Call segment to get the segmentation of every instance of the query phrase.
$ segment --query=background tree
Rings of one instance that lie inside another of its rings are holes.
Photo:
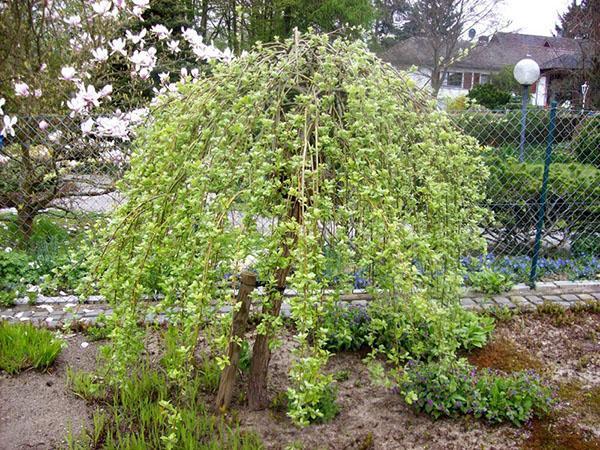
[[[579,4],[574,0],[563,15],[561,15],[559,24],[555,27],[558,34],[565,37],[576,38],[580,48],[581,56],[577,66],[563,84],[563,89],[567,89],[569,97],[581,98],[581,85],[586,81],[589,85],[586,108],[600,108],[600,0],[582,0]]]
[[[437,96],[449,67],[458,60],[466,55],[471,49],[466,43],[466,34],[470,29],[475,28],[488,32],[499,27],[496,13],[503,0],[411,0],[406,10],[402,15],[404,26],[413,30],[415,36],[423,39],[430,48],[432,59],[431,73],[429,74],[431,87],[433,95]]]
[[[376,18],[373,24],[373,29],[375,40],[375,46],[376,50],[384,49],[394,44],[415,34],[415,30],[412,27],[412,22],[408,23],[402,21],[403,14],[405,14],[409,4],[407,0],[374,0],[373,4],[376,11]]]

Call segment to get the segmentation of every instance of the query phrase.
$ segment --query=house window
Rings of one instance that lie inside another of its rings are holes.
[[[459,72],[449,72],[446,76],[446,81],[445,85],[451,87],[457,87],[461,88],[463,85],[463,73]]]
[[[480,74],[480,79],[479,83],[482,84],[486,84],[490,82],[490,75],[488,74],[482,74],[484,73]]]

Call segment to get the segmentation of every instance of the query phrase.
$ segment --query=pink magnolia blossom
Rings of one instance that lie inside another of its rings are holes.
[[[167,27],[161,24],[158,24],[151,27],[150,30],[153,33],[157,36],[159,40],[163,40],[168,38],[171,36],[172,30],[167,29]]]
[[[61,75],[60,79],[67,81],[75,81],[76,69],[72,67],[68,66],[66,66],[61,68]]]
[[[135,65],[136,71],[140,71],[143,67],[151,71],[155,67],[156,63],[156,48],[150,47],[147,51],[143,50],[139,51],[135,50],[133,54],[129,59]]]
[[[117,149],[112,149],[102,153],[102,158],[118,166],[124,165],[127,161],[126,155],[121,151]]]
[[[108,52],[105,48],[101,47],[95,49],[91,52],[94,58],[97,62],[103,62],[107,60],[109,56]]]
[[[38,126],[40,130],[45,131],[49,126],[48,122],[47,122],[44,120],[43,120],[39,122]]]
[[[48,135],[48,139],[52,142],[56,142],[60,140],[63,134],[62,131],[58,130],[51,133]]]
[[[68,17],[63,21],[68,25],[74,27],[80,27],[81,25],[81,20],[80,16],[76,15],[73,15]]]
[[[84,135],[86,135],[90,134],[93,128],[94,124],[94,120],[90,118],[89,119],[81,123],[81,130]]]
[[[40,89],[35,89],[34,92],[34,97],[38,98],[42,96],[42,90]]]
[[[116,117],[101,117],[97,119],[97,130],[96,132],[97,136],[118,138],[124,140],[129,140],[129,121],[123,118],[115,116]]]
[[[128,30],[126,30],[126,38],[131,41],[134,45],[140,44],[142,48],[144,44],[144,37],[146,36],[147,32],[146,28],[144,28],[139,32],[141,33],[135,34],[132,33]]]
[[[112,54],[119,53],[124,56],[128,55],[127,54],[125,50],[126,46],[126,40],[122,38],[112,40],[109,44],[109,45],[112,51]]]
[[[163,72],[158,74],[159,78],[161,84],[165,84],[169,82],[170,74],[169,72]]]
[[[78,95],[67,101],[67,107],[72,111],[70,115],[73,117],[74,115],[83,113],[85,110],[87,105],[85,100],[84,100],[82,96]]]
[[[100,16],[107,16],[110,11],[112,7],[112,3],[108,0],[99,0],[92,4],[92,8],[94,12]]]
[[[29,89],[29,86],[25,83],[15,83],[14,87],[15,91],[15,95],[19,97],[27,97],[32,94],[31,93]]]
[[[149,70],[146,68],[141,68],[137,74],[141,80],[146,80],[150,78],[150,70]]]
[[[1,135],[5,137],[11,136],[15,136],[15,133],[14,126],[17,122],[17,117],[10,117],[9,115],[5,115],[3,118],[3,128],[0,134]]]
[[[100,98],[101,97],[105,97],[108,96],[113,93],[113,89],[112,85],[108,84],[103,87],[99,93]]]
[[[133,110],[126,114],[125,114],[124,118],[129,121],[130,121],[131,124],[138,124],[142,122],[148,115],[149,113],[149,109],[147,108],[139,108]]]
[[[180,52],[181,51],[179,47],[179,41],[177,40],[170,40],[167,44],[168,48],[170,52],[176,54]]]

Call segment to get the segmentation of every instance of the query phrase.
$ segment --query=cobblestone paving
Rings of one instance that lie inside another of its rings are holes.
[[[492,296],[468,290],[464,292],[461,302],[466,309],[483,310],[487,308],[504,307],[511,309],[533,310],[542,303],[551,302],[567,308],[579,302],[600,301],[600,281],[580,281],[574,282],[558,281],[538,283],[534,291],[525,285],[517,285],[509,292]],[[55,297],[39,296],[34,304],[25,299],[19,299],[14,307],[0,309],[0,320],[7,320],[11,322],[26,321],[50,328],[58,328],[71,324],[94,324],[100,316],[112,315],[112,310],[101,296],[93,296],[83,301],[72,295],[63,295]],[[365,307],[372,297],[364,291],[357,290],[350,294],[343,296],[340,300],[356,307]],[[146,322],[164,323],[166,319],[165,314],[147,314]],[[281,315],[290,316],[289,304],[284,302]],[[286,291],[286,296],[290,297],[294,295],[294,291]],[[230,307],[223,307],[222,312],[230,312]]]

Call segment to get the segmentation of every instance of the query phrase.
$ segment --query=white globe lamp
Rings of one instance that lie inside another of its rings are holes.
[[[540,75],[540,67],[533,59],[529,58],[524,58],[517,63],[514,68],[513,74],[516,80],[522,85],[527,86],[531,86],[539,79]]]

